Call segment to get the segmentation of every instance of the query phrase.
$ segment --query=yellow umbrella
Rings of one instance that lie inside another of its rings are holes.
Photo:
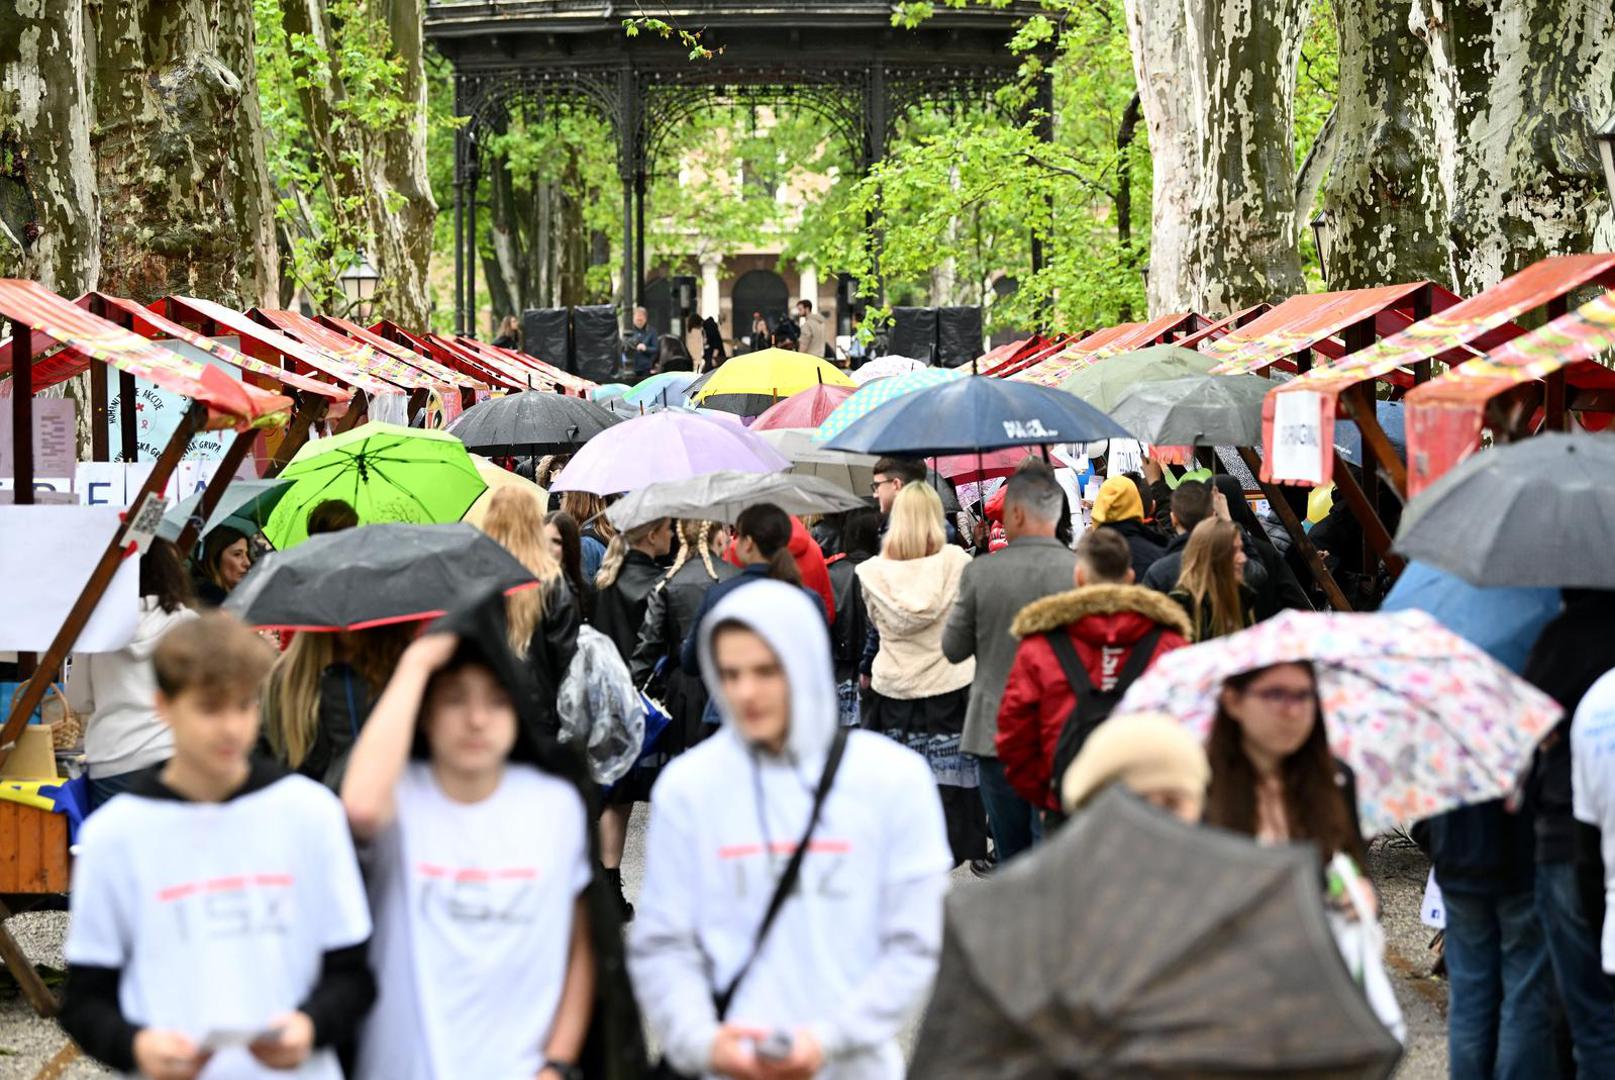
[[[759,415],[775,402],[817,385],[855,386],[852,380],[838,368],[822,359],[807,354],[775,348],[770,348],[736,357],[725,362],[697,393],[695,400],[700,405],[746,416]]]
[[[508,487],[528,492],[536,499],[541,514],[548,508],[548,492],[543,487],[515,473],[502,468],[484,456],[470,453],[474,466],[487,485],[487,489],[472,505],[463,518],[465,522],[481,528],[495,491]]]

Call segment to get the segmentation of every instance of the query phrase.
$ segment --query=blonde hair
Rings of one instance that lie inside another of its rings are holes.
[[[926,482],[906,484],[898,491],[892,503],[888,529],[881,553],[884,558],[901,561],[923,558],[939,553],[946,542],[942,504],[937,492]]]
[[[709,577],[715,581],[719,578],[712,559],[711,541],[717,526],[714,522],[683,519],[675,523],[675,533],[680,544],[674,563],[662,580],[669,581],[690,558],[698,554]]]
[[[347,661],[368,687],[370,699],[374,699],[388,682],[402,654],[414,636],[416,627],[410,624],[396,624],[343,633],[303,631],[296,634],[287,650],[278,658],[269,673],[264,698],[264,733],[274,755],[294,770],[299,767],[310,752],[318,733],[322,675],[337,660],[339,643]]]
[[[561,569],[551,554],[545,533],[543,509],[533,495],[522,489],[507,487],[494,492],[482,525],[484,533],[505,547],[539,582],[539,587],[520,591],[506,598],[508,638],[513,652],[517,657],[525,656],[532,637],[544,615],[544,597],[550,583],[561,575]]]
[[[595,579],[596,588],[602,590],[614,584],[629,549],[638,546],[669,522],[667,518],[659,518],[623,532],[616,533],[610,540]]]
[[[1191,615],[1197,636],[1203,625],[1208,625],[1212,637],[1244,630],[1244,616],[1240,593],[1241,582],[1234,570],[1235,545],[1240,542],[1238,526],[1230,522],[1207,518],[1195,527],[1185,548],[1177,587],[1189,595],[1191,602]],[[1203,611],[1210,615],[1205,624],[1201,621]]]

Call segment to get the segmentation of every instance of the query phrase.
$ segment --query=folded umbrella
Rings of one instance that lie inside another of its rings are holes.
[[[426,524],[458,522],[488,486],[477,471],[463,442],[447,432],[368,422],[345,433],[304,444],[280,476],[296,483],[282,495],[264,531],[274,547],[284,550],[306,540],[309,511],[326,499],[341,499],[354,508],[362,525],[389,522]]]
[[[819,424],[815,437],[822,442],[835,437],[856,421],[880,406],[905,395],[954,381],[965,376],[963,369],[928,368],[923,366],[910,372],[865,383]]]
[[[719,409],[743,416],[757,416],[782,399],[819,384],[852,386],[852,382],[840,369],[818,357],[779,348],[771,348],[729,359],[693,394],[692,401],[698,405]]]
[[[933,387],[905,395],[876,408],[826,443],[827,447],[868,453],[923,456],[971,453],[1016,446],[1048,445],[1134,436],[1088,403],[1060,391],[1031,384],[980,376],[963,376]]]
[[[947,898],[941,967],[907,1075],[932,1080],[1052,1080],[1059,1077],[1308,1077],[1370,1080],[1391,1075],[1402,1048],[1379,1022],[1341,959],[1321,902],[1316,852],[1306,845],[1263,847],[1219,829],[1187,826],[1131,797],[1116,784],[1033,852],[1007,864],[985,884],[954,890]]]
[[[1250,447],[1262,445],[1262,409],[1264,399],[1274,384],[1268,379],[1251,375],[1214,375],[1198,374],[1161,381],[1144,382],[1122,393],[1108,411],[1113,420],[1136,435],[1140,441],[1157,446],[1215,446]]]
[[[288,478],[233,480],[226,487],[213,511],[197,535],[204,536],[223,525],[245,524],[255,531],[261,531],[267,524],[273,510],[292,483]],[[157,532],[158,537],[172,542],[177,541],[186,524],[197,512],[204,492],[198,491],[177,503],[164,514]]]
[[[798,392],[771,406],[756,418],[750,426],[754,431],[787,428],[816,428],[844,401],[854,393],[855,388],[850,386],[822,384]]]
[[[291,550],[271,552],[255,565],[227,599],[224,608],[259,628],[320,631],[351,630],[434,618],[456,608],[466,597],[496,588],[509,592],[537,586],[534,577],[501,545],[466,523],[447,525],[369,525],[313,537]]]
[[[829,480],[783,473],[748,473],[723,471],[648,485],[621,498],[606,511],[607,518],[619,530],[626,530],[663,518],[707,520],[730,523],[746,508],[765,503],[772,504],[792,515],[834,513],[867,506],[867,500],[847,492]]]
[[[550,486],[553,491],[585,491],[604,496],[628,491],[661,481],[682,479],[724,469],[745,472],[775,472],[789,468],[789,461],[760,438],[739,425],[680,410],[665,410],[629,420],[602,433],[579,450]]]
[[[1608,435],[1545,433],[1516,443],[1477,451],[1410,501],[1404,511],[1394,549],[1410,559],[1421,559],[1478,585],[1615,589],[1615,467],[1615,439]]]
[[[467,410],[448,427],[449,433],[460,439],[468,449],[484,453],[538,455],[572,451],[602,431],[620,422],[622,418],[595,402],[551,392],[527,391],[482,402]]]
[[[1312,663],[1331,750],[1357,773],[1359,815],[1368,836],[1420,818],[1507,795],[1529,763],[1536,744],[1562,714],[1559,705],[1478,648],[1419,610],[1387,614],[1343,614],[1287,611],[1248,630],[1166,654],[1128,689],[1116,712],[1163,712],[1178,718],[1200,737],[1210,732],[1222,683],[1231,676],[1286,662]]]
[[[1076,371],[1060,382],[1059,388],[1111,414],[1124,392],[1136,386],[1208,373],[1218,362],[1216,358],[1179,346],[1166,344],[1108,356]]]

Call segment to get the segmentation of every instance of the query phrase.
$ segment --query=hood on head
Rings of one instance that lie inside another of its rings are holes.
[[[765,641],[780,660],[790,686],[790,714],[787,749],[790,756],[800,761],[822,755],[828,748],[839,722],[838,700],[832,665],[828,633],[823,617],[802,588],[772,580],[761,580],[730,591],[699,626],[699,658],[703,678],[725,727],[731,726],[734,718],[722,690],[713,655],[712,638],[714,627],[730,620],[745,625]]]

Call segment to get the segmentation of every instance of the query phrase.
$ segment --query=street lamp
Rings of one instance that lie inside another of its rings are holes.
[[[1326,262],[1326,257],[1324,241],[1324,233],[1328,223],[1327,211],[1321,211],[1310,221],[1310,227],[1313,233],[1320,267],[1320,273],[1324,282],[1328,285],[1329,277]]]
[[[1606,181],[1612,205],[1615,206],[1615,114],[1612,114],[1601,129],[1595,133],[1598,144]]]
[[[361,249],[354,263],[340,275],[339,280],[350,309],[360,320],[368,320],[371,314],[371,307],[381,275],[369,260],[367,254]]]

